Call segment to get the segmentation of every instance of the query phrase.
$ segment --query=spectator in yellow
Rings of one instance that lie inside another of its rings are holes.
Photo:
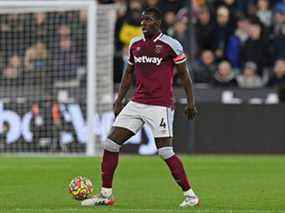
[[[142,34],[141,30],[140,21],[140,14],[141,16],[142,7],[141,3],[137,1],[131,1],[129,10],[131,10],[126,14],[128,14],[125,21],[124,22],[120,31],[119,36],[120,42],[124,43],[123,44],[123,46],[128,45],[132,38],[141,34]]]

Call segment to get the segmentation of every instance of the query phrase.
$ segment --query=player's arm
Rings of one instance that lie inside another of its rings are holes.
[[[126,95],[131,85],[134,71],[134,66],[130,64],[129,63],[125,71],[124,72],[121,82],[119,90],[118,95],[114,103],[114,112],[116,116],[121,110],[122,110],[123,106],[122,102]]]
[[[192,81],[192,80],[189,74],[187,66],[185,62],[177,64],[176,63],[177,72],[181,81],[182,85],[184,88],[187,98],[187,105],[185,109],[185,113],[188,119],[194,119],[194,118],[198,112],[195,106],[195,101],[193,96]]]

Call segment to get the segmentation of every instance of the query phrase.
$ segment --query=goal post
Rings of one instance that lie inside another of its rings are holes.
[[[93,0],[86,0],[82,1],[76,0],[55,0],[43,1],[33,0],[23,1],[19,0],[5,1],[0,0],[0,34],[3,30],[0,40],[0,69],[2,69],[0,92],[0,130],[0,154],[4,152],[47,152],[84,153],[89,156],[99,155],[101,150],[100,141],[96,143],[95,126],[95,119],[101,113],[112,109],[113,83],[112,75],[113,57],[113,39],[115,15],[113,5],[107,6],[99,5]],[[87,19],[85,24],[77,24],[77,19]],[[34,20],[35,13],[45,17]],[[17,118],[17,125],[13,123],[13,116]],[[44,18],[44,24],[34,24],[34,22],[41,22]],[[99,15],[108,12],[110,16]],[[42,105],[45,109],[41,114]],[[11,132],[17,133],[13,137]],[[104,26],[104,21],[109,24]],[[102,51],[98,48],[105,47]]]
[[[86,150],[86,154],[89,156],[99,155],[99,148],[94,145],[96,145],[95,136],[93,129],[93,124],[96,112],[96,52],[95,54],[96,46],[96,5],[94,1],[90,1],[88,5],[89,5],[88,10],[88,29],[87,48],[88,54],[87,52],[88,57],[87,61],[88,65],[87,64],[88,69],[87,90],[87,115],[88,133]]]

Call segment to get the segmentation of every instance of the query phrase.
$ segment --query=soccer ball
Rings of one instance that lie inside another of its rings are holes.
[[[72,195],[74,199],[79,200],[83,200],[89,197],[91,194],[93,190],[93,185],[91,181],[91,180],[86,177],[82,176],[78,176],[74,178],[73,178],[70,183],[68,189],[71,194]]]

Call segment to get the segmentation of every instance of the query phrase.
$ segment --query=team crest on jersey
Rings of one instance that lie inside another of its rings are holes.
[[[163,46],[161,45],[156,45],[155,48],[155,53],[159,54],[160,53],[161,53]]]

